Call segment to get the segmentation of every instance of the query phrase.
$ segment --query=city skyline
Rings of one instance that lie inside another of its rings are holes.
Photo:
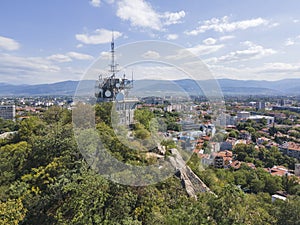
[[[7,83],[22,84],[50,83],[68,80],[80,80],[88,67],[99,57],[107,58],[113,29],[117,47],[129,43],[147,40],[168,41],[181,46],[189,50],[201,59],[211,70],[215,78],[226,78],[244,80],[278,80],[288,78],[300,78],[300,63],[297,56],[300,49],[300,32],[297,31],[300,25],[300,17],[297,13],[300,3],[293,1],[286,3],[278,1],[237,1],[199,1],[193,0],[186,2],[169,0],[165,1],[123,0],[116,1],[112,0],[49,1],[45,2],[11,0],[1,2],[0,17],[0,70],[1,82]],[[139,57],[163,61],[163,57],[154,51],[149,51]],[[169,68],[160,68],[162,72],[166,69],[166,79],[172,79],[172,74],[168,74]],[[142,75],[137,75],[136,79],[142,79]],[[157,70],[155,66],[148,70]]]

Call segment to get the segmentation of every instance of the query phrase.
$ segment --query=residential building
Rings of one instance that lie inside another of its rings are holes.
[[[288,144],[288,148],[287,155],[288,155],[295,158],[300,159],[300,144],[292,142],[289,142]]]
[[[227,140],[221,143],[220,148],[221,151],[228,150],[232,150],[234,145],[236,144],[234,143],[238,140],[234,138],[227,138]]]
[[[271,125],[274,124],[274,119],[275,121],[274,117],[261,115],[252,115],[254,116],[250,116],[246,119],[254,120],[252,121],[259,122],[263,119],[265,119],[267,123],[267,125]]]
[[[286,106],[274,106],[273,105],[272,110],[288,110],[294,112],[300,113],[300,107]]]
[[[214,167],[217,168],[221,168],[219,169],[224,168],[224,164],[225,166],[224,161],[224,160],[222,156],[216,156],[214,160]]]
[[[274,166],[271,168],[265,168],[264,170],[270,173],[271,175],[276,176],[285,176],[292,175],[289,172],[289,171],[286,167],[282,166]]]
[[[237,119],[240,120],[246,120],[249,116],[250,118],[250,112],[244,111],[240,111],[242,112],[238,112],[237,115]]]
[[[251,135],[248,131],[244,130],[241,130],[239,133],[239,139],[244,140],[251,140]]]
[[[287,201],[286,200],[287,198],[283,196],[277,194],[273,194],[275,195],[272,195],[272,202],[273,202],[277,200]]]
[[[284,143],[284,144],[280,146],[281,151],[285,154],[292,157],[299,159],[300,159],[300,144],[293,142],[287,142],[289,143]]]
[[[257,102],[256,105],[256,110],[265,110],[266,106],[265,102],[261,101],[262,102]]]
[[[116,101],[116,112],[118,113],[118,117],[119,119],[118,123],[122,125],[130,125],[134,123],[134,113],[136,105],[136,104],[138,101],[138,99],[131,99],[127,98],[120,101]]]
[[[233,116],[229,114],[222,114],[217,118],[216,123],[217,125],[225,127],[226,126],[232,126],[236,125],[238,116]]]
[[[215,154],[214,163],[214,167],[217,168],[223,168],[230,165],[232,161],[233,154],[232,151],[221,151]]]
[[[15,105],[0,105],[0,118],[12,120],[16,119],[15,118],[16,113],[16,109]]]
[[[200,130],[200,128],[201,124],[196,124],[192,122],[186,121],[181,121],[180,123],[182,126],[182,130],[186,131],[195,130]]]
[[[232,162],[231,161],[230,167],[236,169],[236,170],[240,168],[242,163],[240,161],[236,160]]]
[[[172,105],[168,105],[164,107],[164,111],[170,112],[177,111],[175,112],[180,112],[182,109],[182,105],[180,104],[174,104]]]

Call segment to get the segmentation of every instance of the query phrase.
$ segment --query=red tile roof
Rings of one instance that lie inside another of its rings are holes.
[[[294,142],[289,142],[288,144],[288,148],[289,150],[300,151],[300,144],[298,144]]]
[[[241,165],[241,162],[236,160],[237,161],[233,161],[230,165],[231,167],[235,169],[239,169]]]

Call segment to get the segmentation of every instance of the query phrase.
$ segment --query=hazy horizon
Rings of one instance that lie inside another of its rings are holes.
[[[67,82],[72,82],[91,81],[96,81],[97,79],[93,80],[65,80],[57,81],[46,83],[30,83],[32,84],[27,83],[13,84],[15,83],[0,82],[0,84],[13,85],[17,85],[15,86],[22,85],[36,85],[53,84]],[[219,80],[226,80],[241,81],[241,82],[245,81],[249,81],[268,82],[276,82],[286,80],[300,80],[300,78],[286,78],[275,80],[258,80],[260,79],[254,80],[249,80],[251,79],[246,80],[227,78],[216,78],[217,82]],[[177,79],[171,80],[167,79],[161,80],[163,79],[134,79],[134,81],[143,81],[141,80],[150,81],[160,81],[158,80],[165,81],[174,81],[187,80],[191,80],[193,79],[184,78],[182,79]],[[209,79],[205,79],[207,80],[202,80],[202,81],[211,80]],[[201,80],[197,80],[200,81],[201,81]]]

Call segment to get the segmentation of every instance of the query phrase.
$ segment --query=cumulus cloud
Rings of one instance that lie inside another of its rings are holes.
[[[278,62],[275,62],[271,63],[265,63],[264,66],[257,72],[264,73],[282,73],[299,72],[300,70],[300,65],[293,64],[287,63]]]
[[[223,45],[197,45],[191,48],[187,48],[187,50],[188,50],[194,54],[197,55],[197,56],[210,54],[218,51],[225,46]]]
[[[226,41],[232,39],[234,39],[236,37],[232,35],[226,35],[219,38],[220,41]]]
[[[68,80],[80,79],[84,71],[80,66],[74,65],[66,66],[58,65],[59,61],[69,61],[71,57],[67,56],[67,54],[58,54],[47,57],[25,57],[17,56],[9,54],[0,53],[0,76],[3,81],[8,83],[21,84],[28,84],[49,83]]]
[[[149,51],[145,52],[142,56],[143,58],[148,59],[156,59],[160,58],[160,54],[158,52],[154,51]]]
[[[203,39],[203,43],[206,45],[213,45],[218,41],[216,39],[212,38],[208,38],[204,40]]]
[[[168,12],[160,13],[155,11],[151,5],[151,4],[143,0],[120,0],[117,4],[117,16],[125,21],[129,21],[132,26],[136,27],[149,28],[155,30],[162,30],[164,26],[172,25],[173,24],[177,24],[181,22],[181,19],[185,17],[185,12],[182,10],[178,12]]]
[[[181,19],[185,17],[185,13],[182,9],[181,11],[173,13],[171,12],[165,12],[162,17],[164,20],[165,18],[164,24],[167,25],[176,24],[181,23]]]
[[[208,60],[208,61],[216,63],[219,62],[230,62],[243,61],[253,59],[258,59],[267,56],[272,55],[278,53],[274,50],[269,48],[264,48],[263,46],[257,45],[249,41],[246,41],[241,44],[247,47],[247,49],[234,51],[231,52],[226,55],[216,58],[217,57],[209,59]]]
[[[100,57],[103,59],[108,59],[106,60],[110,59],[111,55],[111,53],[107,51],[104,51],[100,53]]]
[[[5,37],[1,36],[0,37],[0,49],[2,49],[10,51],[18,50],[20,48],[20,44],[16,41],[10,38]]]
[[[197,35],[201,33],[203,33],[207,31],[212,30],[216,32],[231,32],[237,30],[246,30],[246,29],[260,26],[264,25],[268,25],[270,22],[267,20],[259,17],[254,19],[245,20],[230,22],[228,16],[226,16],[222,18],[212,18],[212,19],[201,22],[200,21],[200,26],[199,26],[195,29],[191,31],[184,32],[188,35]]]
[[[47,59],[61,63],[68,62],[72,61],[72,60],[69,56],[62,54],[55,54],[53,55],[52,55],[48,57],[47,58]]]
[[[7,54],[0,54],[0,66],[1,70],[0,74],[4,72],[5,70],[8,74],[10,70],[13,74],[23,73],[48,72],[56,72],[60,71],[60,67],[57,66],[52,64],[50,60],[44,59],[40,57],[23,57],[15,56]]]
[[[224,45],[204,45],[200,44],[189,48],[183,49],[178,50],[175,54],[166,56],[165,59],[180,60],[186,58],[191,58],[195,57],[193,55],[199,56],[208,55],[218,51],[224,47]]]
[[[285,46],[291,46],[295,44],[295,41],[290,38],[288,38],[285,42]]]
[[[94,58],[93,56],[86,54],[75,52],[68,52],[67,55],[68,56],[74,59],[81,60],[93,60]]]
[[[130,21],[131,25],[133,26],[150,28],[155,30],[159,30],[162,28],[162,24],[160,20],[160,15],[154,10],[150,4],[145,1],[141,0],[122,0],[118,2],[117,16],[123,20],[127,20]]]
[[[216,64],[209,65],[209,67],[218,78],[225,78],[240,79],[261,80],[263,73],[263,78],[269,80],[277,80],[287,76],[297,78],[299,77],[300,68],[300,64],[296,64],[279,62],[274,62],[270,63],[265,63],[259,66],[253,67],[245,67],[247,66],[239,67],[233,67]]]
[[[112,37],[112,31],[104,29],[97,29],[91,34],[76,34],[75,36],[77,40],[85,44],[101,44],[108,43],[111,41]],[[114,34],[114,38],[116,39],[122,36],[122,33],[118,32],[119,31],[114,31],[113,34]]]
[[[90,3],[93,7],[100,7],[101,3],[101,1],[99,0],[91,0]]]
[[[166,34],[166,39],[169,40],[175,40],[179,37],[178,36],[177,34],[168,34],[167,36]]]
[[[75,52],[69,52],[65,54],[54,54],[46,58],[49,60],[61,63],[70,62],[74,60],[72,59],[81,60],[93,60],[94,58],[93,56],[86,54]]]

